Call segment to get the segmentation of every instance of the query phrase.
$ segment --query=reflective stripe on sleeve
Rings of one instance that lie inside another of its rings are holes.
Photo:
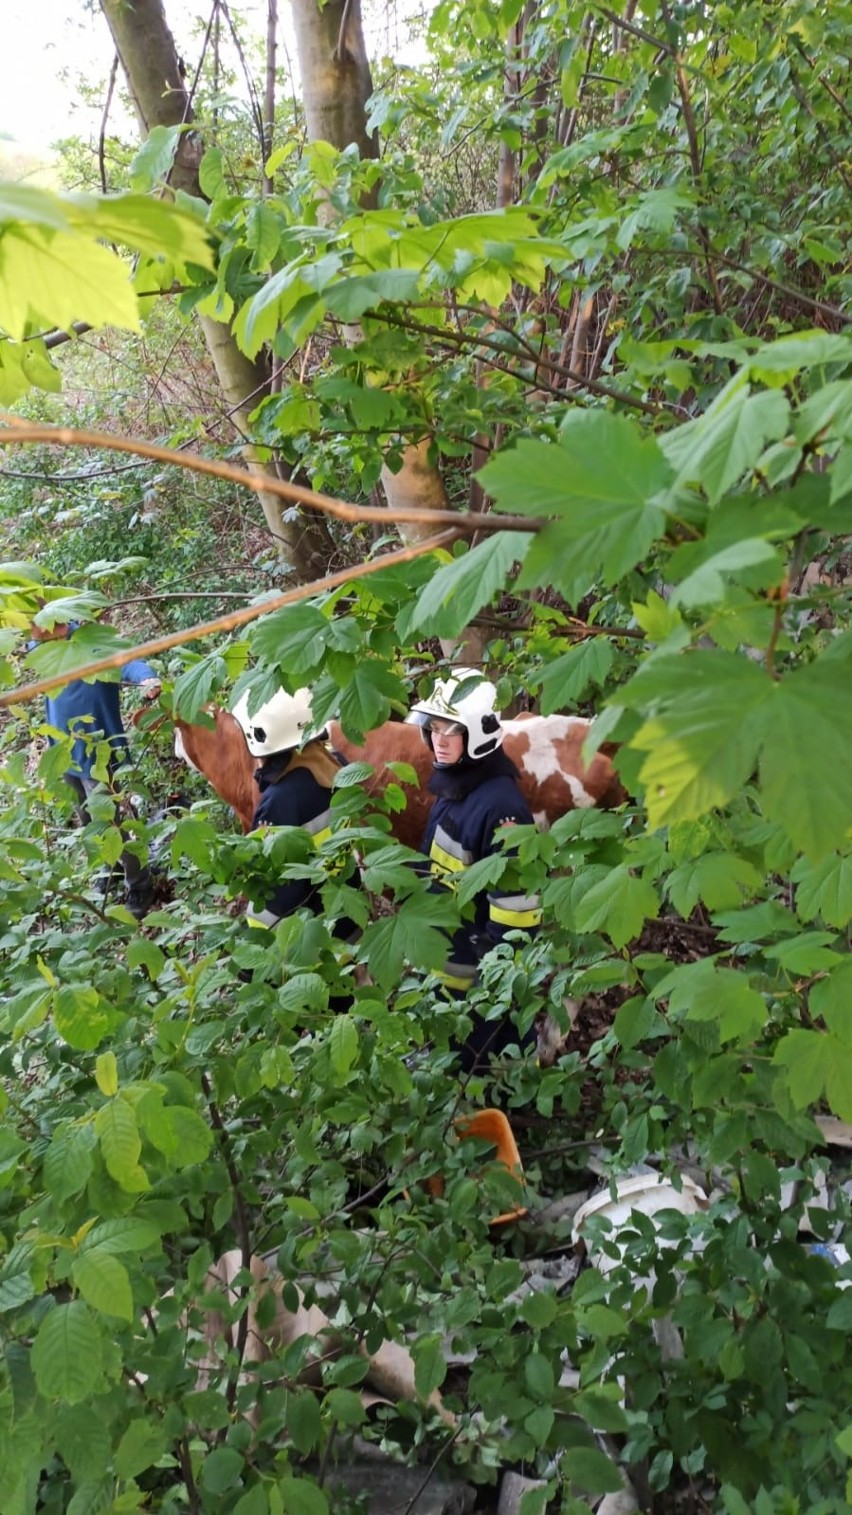
[[[531,928],[541,923],[542,916],[539,895],[528,895],[502,896],[488,895],[489,909],[489,918],[496,924],[517,928]]]
[[[327,809],[309,822],[305,823],[303,828],[313,837],[315,844],[319,845],[331,836],[333,815],[331,810]]]
[[[449,835],[444,828],[437,826],[430,848],[429,857],[436,870],[457,873],[471,865],[474,856]]]

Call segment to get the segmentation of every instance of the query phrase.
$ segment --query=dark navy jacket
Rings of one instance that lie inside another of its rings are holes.
[[[438,794],[428,819],[421,850],[430,857],[433,872],[446,883],[474,863],[500,850],[494,835],[504,823],[533,824],[533,818],[517,782],[515,766],[500,750],[475,764],[468,758],[450,768],[436,769],[428,787]],[[484,890],[474,898],[474,919],[465,922],[453,936],[449,958],[441,975],[451,988],[464,988],[474,981],[477,963],[484,952],[501,941],[509,929],[533,929],[541,922],[538,896],[507,894],[499,887],[494,893]]]
[[[315,842],[323,840],[331,828],[331,790],[321,785],[308,769],[300,767],[291,772],[285,770],[292,753],[275,753],[267,757],[255,775],[260,791],[260,799],[253,818],[253,828],[291,826],[302,827],[313,835]],[[321,908],[318,886],[308,879],[283,881],[261,907],[252,907],[248,913],[252,924],[272,926],[283,917],[291,914],[304,905],[317,913]]]

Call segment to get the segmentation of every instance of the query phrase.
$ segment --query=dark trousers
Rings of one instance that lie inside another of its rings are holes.
[[[88,807],[88,797],[100,786],[97,780],[70,772],[64,775],[66,781],[73,790],[77,798],[77,810],[84,824],[88,823],[91,819]],[[131,887],[147,877],[148,867],[135,854],[125,848],[121,853],[119,858],[124,874],[127,886]],[[124,838],[124,829],[120,828]]]

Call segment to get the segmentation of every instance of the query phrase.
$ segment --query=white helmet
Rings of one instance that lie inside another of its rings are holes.
[[[504,732],[495,709],[496,687],[475,669],[458,668],[450,678],[437,682],[430,696],[412,706],[407,722],[420,725],[422,739],[431,749],[433,745],[428,723],[431,717],[459,722],[467,731],[467,755],[474,760],[481,759],[498,749],[504,741]]]
[[[253,756],[260,757],[299,746],[306,728],[310,726],[312,719],[310,688],[301,688],[292,695],[280,689],[250,717],[248,711],[248,692],[243,693],[232,712],[244,732],[248,749]]]

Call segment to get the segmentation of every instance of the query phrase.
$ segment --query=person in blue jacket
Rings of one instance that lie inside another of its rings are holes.
[[[88,799],[98,782],[93,775],[99,741],[107,740],[112,748],[109,763],[110,772],[128,759],[129,750],[120,707],[120,684],[97,679],[90,682],[73,679],[45,700],[49,742],[54,746],[60,734],[75,737],[71,751],[71,765],[63,777],[77,797],[77,807],[84,822],[89,820]],[[147,865],[131,850],[123,849],[120,858],[126,885],[123,904],[139,920],[147,913],[153,899],[153,881]],[[155,698],[160,689],[160,680],[154,669],[141,659],[128,661],[121,669],[121,682],[141,686],[147,698]],[[31,647],[43,641],[68,638],[79,624],[72,622],[47,628],[33,622]]]
[[[437,683],[431,695],[413,706],[407,720],[420,726],[422,737],[434,756],[434,770],[427,787],[437,796],[428,818],[421,849],[429,857],[433,874],[445,884],[474,863],[500,850],[496,836],[501,827],[533,824],[533,817],[520,788],[517,768],[501,749],[504,735],[495,706],[496,688],[475,670],[458,668],[452,677]],[[534,930],[542,919],[538,896],[495,891],[475,895],[473,919],[464,922],[453,936],[449,955],[439,976],[451,991],[462,994],[476,982],[479,960],[512,929]],[[510,1021],[491,1022],[474,1015],[472,1032],[459,1054],[466,1073],[519,1037]]]
[[[254,777],[260,791],[251,829],[287,826],[303,827],[319,845],[332,831],[331,790],[340,764],[320,737],[304,742],[304,733],[311,725],[311,690],[304,688],[290,694],[281,689],[250,717],[247,693],[240,698],[232,712],[243,730],[250,754],[263,760]],[[281,881],[267,899],[249,906],[247,917],[250,925],[271,927],[304,906],[318,914],[322,909],[318,885],[309,879],[290,879]]]

